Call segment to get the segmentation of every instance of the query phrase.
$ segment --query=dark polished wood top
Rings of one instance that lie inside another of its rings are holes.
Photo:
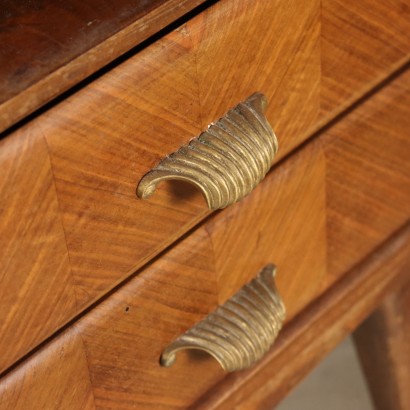
[[[0,7],[0,132],[53,98],[77,83],[125,52],[129,50],[205,1],[201,0],[30,0],[2,0]]]

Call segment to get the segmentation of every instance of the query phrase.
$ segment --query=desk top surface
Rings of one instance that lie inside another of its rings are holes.
[[[47,0],[5,0],[2,4],[0,14],[0,132],[13,124],[116,58],[139,44],[205,1],[201,0],[118,0],[114,2],[106,0],[67,0],[63,1]]]

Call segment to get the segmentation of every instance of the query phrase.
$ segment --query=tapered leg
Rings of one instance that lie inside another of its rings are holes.
[[[354,333],[354,339],[357,351],[377,410],[410,410],[410,405],[410,282],[386,298],[382,304]]]

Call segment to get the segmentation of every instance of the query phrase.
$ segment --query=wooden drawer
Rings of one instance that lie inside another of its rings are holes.
[[[53,408],[47,398],[48,394],[31,396],[41,379],[45,390],[58,391],[71,384],[70,392],[64,391],[60,408],[80,408],[88,403],[92,393],[97,408],[186,408],[225,375],[214,359],[180,352],[174,366],[167,369],[159,366],[160,353],[170,341],[194,324],[235,292],[268,262],[275,262],[278,266],[279,287],[287,306],[289,319],[317,294],[318,285],[326,272],[325,247],[325,191],[324,157],[318,144],[310,144],[307,148],[281,165],[245,200],[228,208],[206,222],[124,285],[58,337],[20,369],[11,373],[0,385],[1,409],[5,408],[19,396],[19,408],[23,408],[34,399],[38,401],[37,407]],[[263,216],[255,222],[255,212]],[[246,231],[248,235],[238,235],[240,231]]]
[[[5,408],[18,399],[16,408],[26,408],[28,402],[43,408],[136,408],[175,409],[188,407],[225,376],[211,357],[180,352],[173,367],[166,369],[159,366],[158,360],[162,350],[168,343],[226,300],[251,278],[265,263],[274,262],[278,267],[278,286],[288,311],[287,321],[291,320],[346,272],[342,270],[352,266],[407,222],[410,197],[410,175],[405,153],[410,149],[406,135],[409,120],[404,113],[409,102],[410,72],[405,72],[394,82],[326,132],[274,168],[263,183],[246,199],[215,215],[132,278],[74,324],[4,378],[0,386],[1,408]],[[367,201],[372,203],[370,216],[364,218],[361,213],[368,208]],[[56,396],[60,391],[58,407],[47,398]],[[340,168],[347,174],[355,175],[355,179],[340,176]],[[374,148],[388,141],[382,150]],[[399,272],[405,258],[400,257]],[[393,195],[397,200],[389,200]]]
[[[148,202],[139,201],[135,195],[135,187],[140,178],[162,158],[196,135],[233,106],[257,90],[264,92],[270,102],[267,114],[281,141],[278,161],[306,139],[324,118],[320,110],[329,118],[406,60],[410,47],[407,40],[408,9],[398,0],[389,8],[388,13],[396,22],[394,30],[383,29],[380,37],[376,34],[386,7],[381,1],[366,36],[339,36],[334,33],[341,25],[350,33],[354,26],[343,14],[357,15],[368,21],[371,7],[347,8],[337,2],[324,1],[321,26],[319,0],[307,3],[300,0],[268,2],[221,0],[179,28],[134,55],[0,141],[1,188],[0,261],[2,268],[0,308],[1,351],[0,370],[5,369],[80,312],[153,258],[209,214],[198,192],[175,184],[163,184]],[[358,63],[352,64],[363,49],[375,50],[374,59],[364,58],[371,70],[350,83],[348,73],[352,65],[362,74],[364,68]],[[391,224],[385,225],[367,250],[401,223],[404,214],[400,212]],[[239,287],[246,278],[235,278],[217,257],[218,275],[229,278]],[[342,57],[335,51],[343,47],[345,38],[357,38],[358,49],[352,54],[344,50]],[[215,254],[223,253],[220,235],[214,232]],[[232,248],[236,243],[234,221],[232,225]],[[358,253],[350,262],[359,259],[362,252]],[[252,267],[258,264],[256,252]],[[333,156],[330,146],[325,155]],[[220,299],[228,292],[221,289]],[[335,84],[342,84],[343,92]]]
[[[5,138],[0,143],[0,165],[4,171],[0,177],[2,211],[0,261],[3,268],[1,288],[8,291],[0,297],[0,315],[6,319],[1,322],[0,369],[4,369],[85,308],[135,271],[209,214],[201,195],[193,189],[180,189],[178,184],[163,184],[149,201],[138,200],[134,191],[140,178],[161,159],[197,135],[212,121],[257,90],[263,91],[271,102],[267,114],[281,138],[281,157],[287,153],[306,137],[319,112],[319,2],[292,1],[275,4],[247,1],[220,1],[172,33],[157,41]]]
[[[410,53],[410,8],[407,0],[380,1],[366,0],[359,1],[351,0],[322,0],[321,37],[321,111],[322,121],[328,120],[338,113],[347,108],[364,94],[368,92],[409,61]]]
[[[410,122],[409,112],[410,102],[410,70],[406,70],[387,87],[362,104],[359,108],[349,114],[346,119],[328,130],[321,139],[326,158],[326,190],[328,261],[328,279],[333,282],[396,231],[410,219],[410,140],[409,136]]]

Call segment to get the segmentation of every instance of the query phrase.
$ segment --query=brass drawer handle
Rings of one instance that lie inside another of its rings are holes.
[[[163,180],[174,179],[184,180],[193,184],[199,188],[203,194],[210,209],[220,209],[238,201],[250,193],[265,176],[271,166],[278,147],[277,139],[264,114],[267,104],[266,96],[257,92],[243,102],[239,104],[197,137],[164,159],[141,179],[137,189],[138,198],[146,199],[154,192],[158,184]]]
[[[174,363],[177,351],[185,349],[197,349],[207,352],[217,360],[224,370],[231,372],[247,368],[264,356],[274,342],[282,326],[285,316],[285,308],[282,300],[277,291],[274,280],[276,269],[273,265],[267,265],[256,278],[246,285],[231,298],[204,319],[180,336],[165,348],[161,356],[160,362],[162,366],[169,367]]]

